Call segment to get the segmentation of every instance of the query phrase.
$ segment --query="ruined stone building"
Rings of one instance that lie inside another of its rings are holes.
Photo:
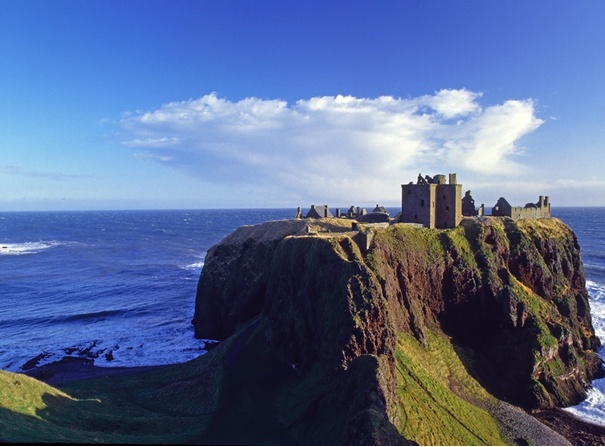
[[[551,216],[551,207],[548,196],[539,196],[539,199],[537,203],[528,203],[523,207],[512,207],[505,198],[501,197],[499,199],[492,209],[492,216],[505,216],[510,217],[515,220],[531,218],[535,219],[549,217]]]
[[[311,207],[307,214],[303,216],[301,207],[298,207],[295,217],[296,219],[308,218],[315,219],[337,217],[335,218],[343,218],[358,219],[362,218],[368,214],[366,209],[358,207],[351,206],[346,214],[341,214],[340,208],[335,208],[335,214],[332,213],[327,205],[311,205]],[[377,204],[377,208],[371,213],[386,213],[388,218],[388,211],[383,207],[379,207]]]
[[[377,204],[375,209],[368,214],[365,209],[350,207],[346,214],[341,214],[340,209],[336,209],[335,218],[347,218],[367,223],[377,223],[400,222],[432,228],[444,229],[457,227],[464,217],[484,216],[485,207],[482,203],[477,209],[470,190],[462,197],[462,185],[457,183],[456,174],[450,172],[447,184],[445,175],[438,174],[432,177],[419,174],[416,183],[411,182],[402,186],[401,211],[398,218],[391,219],[387,210]],[[512,207],[507,200],[501,197],[492,209],[492,216],[506,216],[515,219],[535,219],[551,216],[551,207],[548,196],[539,196],[539,201],[535,203],[529,203],[522,207]],[[334,217],[327,205],[311,205],[311,210],[303,217],[316,219]],[[303,218],[302,211],[299,206],[295,218]]]
[[[462,185],[457,183],[455,174],[449,174],[449,183],[446,184],[444,175],[427,176],[423,177],[419,174],[417,184],[411,183],[402,186],[402,209],[400,217],[400,222],[421,224],[429,228],[452,228],[457,226],[462,219]]]
[[[311,208],[305,217],[306,218],[322,218],[333,217],[333,216],[329,209],[328,205],[321,205],[319,206],[315,205],[311,205]]]
[[[384,207],[377,204],[374,210],[368,213],[366,213],[356,218],[359,222],[372,223],[382,223],[390,221],[390,216],[388,210]]]
[[[469,216],[467,217],[478,216],[484,216],[484,204],[481,204],[477,210],[475,207],[475,202],[471,195],[471,191],[469,189],[465,194],[465,195],[462,199],[462,212],[463,216]]]

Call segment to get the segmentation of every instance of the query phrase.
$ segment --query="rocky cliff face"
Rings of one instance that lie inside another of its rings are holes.
[[[405,443],[405,439],[431,443],[498,443],[500,434],[487,423],[468,429],[479,418],[465,405],[488,401],[491,395],[530,408],[565,406],[583,400],[589,381],[601,373],[601,363],[595,352],[598,342],[593,330],[578,243],[572,231],[557,219],[515,221],[505,218],[465,219],[460,227],[450,230],[429,230],[398,224],[385,228],[364,227],[360,233],[351,231],[351,221],[339,219],[281,221],[241,228],[209,251],[199,282],[193,321],[197,337],[224,340],[256,320],[273,361],[294,370],[299,384],[320,381],[325,392],[319,396],[309,393],[308,409],[321,404],[347,414],[340,429],[360,443]],[[414,426],[411,408],[426,419],[432,414],[443,425],[444,439],[422,438],[422,428]],[[307,412],[305,418],[289,421],[293,428],[312,425]],[[340,443],[352,441],[335,435],[322,442]],[[461,426],[468,437],[454,437]],[[451,404],[446,417],[437,414]],[[431,365],[443,364],[441,369],[433,371]]]

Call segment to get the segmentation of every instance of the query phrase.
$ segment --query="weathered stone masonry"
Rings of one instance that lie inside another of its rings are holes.
[[[401,222],[421,224],[429,228],[452,228],[458,225],[462,219],[462,200],[461,193],[462,185],[456,183],[456,174],[449,174],[449,183],[446,184],[444,175],[436,175],[432,178],[428,176],[424,178],[419,174],[417,184],[410,183],[402,186],[402,209],[400,218]]]
[[[551,217],[551,208],[549,198],[548,196],[539,196],[539,199],[537,203],[528,203],[523,207],[512,207],[507,200],[502,197],[499,199],[492,209],[492,216],[508,216],[515,220],[529,218],[534,218],[534,219],[547,217]]]

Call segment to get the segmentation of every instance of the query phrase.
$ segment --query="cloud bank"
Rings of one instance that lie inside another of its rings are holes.
[[[387,96],[375,98],[359,98],[339,95],[309,98],[290,104],[282,100],[253,98],[232,102],[213,93],[192,100],[166,103],[154,111],[130,114],[119,122],[122,143],[134,151],[134,156],[140,159],[149,159],[183,170],[214,185],[239,185],[257,193],[272,190],[292,199],[339,200],[374,200],[397,199],[400,184],[416,179],[418,172],[431,174],[453,172],[495,176],[518,176],[525,172],[519,140],[539,127],[544,121],[537,118],[532,100],[508,100],[501,104],[483,107],[480,103],[483,94],[464,89],[439,91],[433,94],[404,99]]]

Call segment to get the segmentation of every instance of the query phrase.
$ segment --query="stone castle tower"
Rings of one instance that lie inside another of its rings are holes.
[[[462,219],[462,185],[457,183],[455,173],[449,175],[449,183],[446,184],[444,175],[427,176],[423,178],[419,173],[417,184],[410,183],[402,186],[402,209],[400,221],[408,223],[417,223],[429,228],[452,228],[457,226]]]

